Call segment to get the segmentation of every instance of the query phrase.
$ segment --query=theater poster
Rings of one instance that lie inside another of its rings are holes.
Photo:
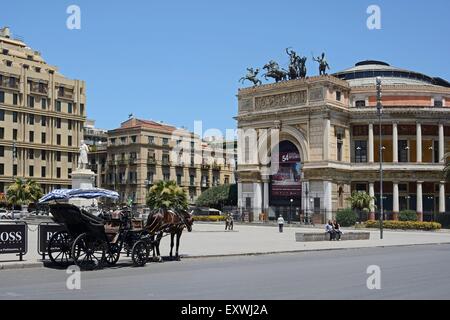
[[[300,198],[302,193],[301,180],[301,161],[299,153],[295,151],[289,151],[285,152],[279,152],[279,169],[277,173],[272,176],[271,187],[271,193],[272,197],[281,198]]]

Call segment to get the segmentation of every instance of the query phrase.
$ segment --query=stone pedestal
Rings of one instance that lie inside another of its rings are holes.
[[[72,189],[90,189],[94,188],[94,183],[96,174],[92,171],[88,169],[77,169],[76,171],[72,172],[71,176],[72,182]],[[69,203],[75,205],[79,207],[86,207],[97,206],[97,200],[93,199],[92,200],[88,199],[70,199]]]

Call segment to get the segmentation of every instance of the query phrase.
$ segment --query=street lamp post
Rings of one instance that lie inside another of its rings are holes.
[[[17,156],[17,146],[15,142],[13,144],[13,183],[15,179],[15,177],[14,166],[16,162]]]
[[[380,223],[380,239],[383,239],[383,222],[384,218],[383,197],[383,160],[382,125],[382,115],[383,111],[382,98],[382,86],[381,88],[382,82],[381,77],[376,77],[377,99],[377,109],[379,120],[379,151],[380,173],[380,215],[379,219]]]
[[[294,200],[292,199],[290,199],[290,208],[289,215],[288,224],[291,224],[292,211],[292,207]]]
[[[305,194],[306,198],[305,207],[305,222],[304,220],[305,225],[309,225],[308,215],[309,205],[309,195],[308,186],[306,183],[305,188]]]

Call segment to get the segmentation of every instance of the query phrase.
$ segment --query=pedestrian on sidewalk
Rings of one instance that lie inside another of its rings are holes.
[[[280,213],[278,220],[277,220],[279,228],[279,232],[282,233],[283,233],[284,221],[285,223],[284,219]]]

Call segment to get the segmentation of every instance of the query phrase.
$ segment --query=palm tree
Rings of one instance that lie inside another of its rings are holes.
[[[36,203],[43,195],[42,189],[39,184],[34,181],[30,179],[25,181],[19,178],[7,189],[6,197],[9,204],[16,205],[27,205],[31,203]]]
[[[187,210],[188,206],[188,202],[187,197],[185,190],[178,186],[175,182],[171,181],[166,182],[160,181],[151,188],[148,193],[146,201],[149,208],[153,210],[162,208],[163,209]]]
[[[352,209],[360,211],[369,212],[376,209],[376,206],[371,204],[372,201],[376,201],[375,197],[371,197],[370,195],[365,192],[362,192],[354,191],[351,196],[346,200],[350,201]]]
[[[445,162],[444,175],[446,181],[450,182],[450,153],[446,153],[444,156]]]

